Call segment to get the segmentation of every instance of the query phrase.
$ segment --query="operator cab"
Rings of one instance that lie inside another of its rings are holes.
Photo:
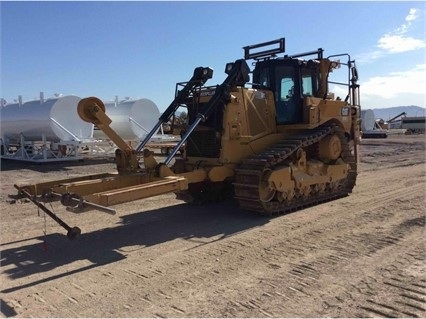
[[[253,89],[264,89],[272,91],[274,96],[276,109],[277,120],[277,124],[296,124],[303,123],[303,99],[307,97],[319,97],[323,98],[322,93],[327,92],[327,88],[321,88],[320,60],[323,59],[323,50],[319,49],[315,51],[277,58],[276,54],[281,53],[285,51],[285,38],[280,39],[244,47],[246,60],[251,59],[255,59],[255,68],[253,71]],[[301,57],[311,56],[316,55],[314,59],[306,60],[298,59]]]
[[[277,59],[258,61],[253,72],[253,88],[258,89],[264,89],[272,91],[274,95],[275,101],[277,120],[277,124],[297,124],[303,122],[303,97],[316,96],[319,87],[318,74],[318,64],[310,60],[310,64],[305,61],[291,58]]]

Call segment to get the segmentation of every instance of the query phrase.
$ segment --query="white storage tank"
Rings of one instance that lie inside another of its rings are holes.
[[[119,136],[125,140],[141,140],[146,136],[157,123],[160,116],[160,111],[154,102],[148,99],[142,98],[143,99],[131,100],[124,100],[119,102],[115,101],[111,102],[104,102],[106,115],[111,118],[112,122],[110,126]],[[95,128],[93,137],[101,139],[106,138],[103,132]]]
[[[7,105],[0,110],[0,116],[1,120],[0,131],[1,137],[11,142],[15,141],[20,142],[20,134],[24,135],[25,140],[30,141],[41,141],[44,134],[46,139],[53,142],[62,141],[77,141],[92,138],[93,134],[93,124],[83,121],[79,116],[77,112],[77,106],[81,98],[73,95],[29,101],[22,104],[18,103]]]
[[[365,132],[368,131],[374,130],[375,126],[375,116],[373,110],[362,110],[361,113],[361,131]]]

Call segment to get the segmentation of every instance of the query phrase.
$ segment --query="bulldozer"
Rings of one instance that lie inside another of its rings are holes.
[[[224,81],[220,85],[207,86],[206,82],[213,77],[213,69],[209,67],[196,67],[189,81],[177,83],[174,99],[159,118],[158,122],[135,149],[128,145],[110,126],[111,120],[105,112],[105,106],[98,97],[83,98],[78,104],[77,111],[82,120],[95,124],[116,144],[115,161],[117,172],[100,174],[32,184],[14,185],[20,195],[27,197],[68,231],[67,236],[72,239],[82,233],[78,227],[70,227],[42,203],[58,199],[70,211],[81,211],[95,209],[114,214],[114,205],[168,193],[175,193],[177,198],[190,203],[209,203],[231,198],[238,202],[241,209],[270,216],[282,214],[347,196],[356,184],[360,135],[360,115],[358,74],[355,63],[347,53],[324,57],[324,49],[289,55],[285,54],[285,38],[279,39],[243,47],[245,57],[226,64]],[[163,123],[167,123],[182,106],[187,110],[187,125],[181,132],[181,140],[161,163],[146,146]],[[331,85],[342,88],[344,98],[337,97],[329,91]],[[342,73],[338,81],[332,81],[331,74]],[[180,156],[175,155],[184,144],[185,152]]]

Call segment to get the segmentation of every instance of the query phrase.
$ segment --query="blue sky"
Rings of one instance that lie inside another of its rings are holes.
[[[38,97],[42,90],[47,98],[55,93],[72,94],[82,97],[97,96],[104,100],[113,100],[115,96],[152,99],[162,112],[173,100],[176,82],[184,82],[190,78],[195,67],[208,66],[214,69],[214,76],[207,84],[218,84],[225,78],[224,69],[226,63],[243,57],[243,46],[286,37],[286,54],[291,54],[323,48],[326,55],[349,53],[358,66],[361,88],[361,104],[364,109],[408,105],[426,106],[426,63],[425,58],[426,40],[426,2],[318,2],[281,2],[277,1],[267,2],[164,2],[83,2],[1,2],[1,97],[12,103],[21,94],[24,101]]]

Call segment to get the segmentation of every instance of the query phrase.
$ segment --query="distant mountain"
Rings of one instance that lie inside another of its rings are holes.
[[[386,121],[402,113],[402,112],[406,112],[406,116],[411,117],[415,117],[426,116],[426,108],[424,108],[417,106],[411,105],[413,106],[400,106],[385,108],[376,108],[372,109],[373,112],[376,119],[380,118]]]

